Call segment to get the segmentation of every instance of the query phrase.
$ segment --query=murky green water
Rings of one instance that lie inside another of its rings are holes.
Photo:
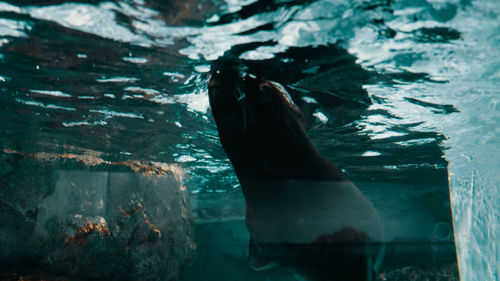
[[[300,105],[310,121],[309,135],[320,151],[343,169],[350,179],[361,184],[369,194],[371,184],[385,183],[390,186],[414,186],[400,190],[411,195],[429,192],[429,202],[433,202],[432,193],[447,199],[449,182],[463,280],[498,280],[498,220],[497,172],[499,151],[500,83],[500,5],[494,0],[340,1],[150,1],[139,0],[100,2],[18,1],[0,2],[0,148],[25,152],[70,153],[82,154],[87,150],[100,151],[104,160],[146,160],[181,164],[190,176],[184,182],[192,194],[241,192],[231,165],[219,143],[217,131],[209,107],[206,84],[211,63],[225,53],[245,60],[269,78],[291,87],[302,97]],[[344,101],[340,108],[332,97]]]

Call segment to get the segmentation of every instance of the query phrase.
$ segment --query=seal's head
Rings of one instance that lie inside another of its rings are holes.
[[[214,64],[208,86],[209,90],[209,96],[212,112],[217,123],[219,132],[224,134],[227,130],[231,136],[242,135],[240,136],[255,134],[256,130],[271,126],[274,131],[283,126],[286,126],[287,130],[298,131],[304,131],[303,121],[304,117],[301,111],[294,103],[292,99],[284,87],[278,83],[263,79],[253,74],[249,73],[245,66],[225,61]],[[268,135],[270,132],[264,132]]]
[[[270,81],[249,72],[247,68],[243,65],[229,61],[219,61],[212,66],[211,78],[208,84],[210,101],[212,113],[216,122],[222,145],[232,162],[238,175],[285,177],[293,175],[299,175],[309,172],[303,166],[309,162],[318,162],[309,158],[318,154],[305,132],[305,118],[284,87],[276,82]]]

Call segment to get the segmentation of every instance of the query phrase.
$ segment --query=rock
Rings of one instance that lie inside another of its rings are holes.
[[[182,184],[183,170],[177,166],[154,162],[128,161],[115,162],[105,161],[97,155],[34,153],[30,154],[16,151],[4,150],[0,179],[0,265],[0,270],[5,274],[66,276],[70,279],[155,280],[176,280],[181,267],[189,262],[196,247],[193,238],[191,209],[186,189]]]

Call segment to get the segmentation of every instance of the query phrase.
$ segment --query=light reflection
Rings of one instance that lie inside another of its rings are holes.
[[[160,94],[160,92],[154,89],[145,88],[134,86],[131,86],[127,87],[123,90],[127,91],[139,93],[141,93],[152,96]]]
[[[18,7],[5,2],[0,2],[0,11],[5,12],[9,12],[22,13],[22,10]]]
[[[30,90],[31,93],[36,93],[36,94],[52,96],[57,97],[63,97],[68,98],[72,97],[72,95],[65,93],[61,91],[53,90]]]
[[[406,146],[421,145],[435,142],[437,140],[434,138],[422,138],[420,139],[415,139],[409,140],[402,142],[396,142],[394,143],[402,146]]]
[[[192,112],[196,112],[207,113],[209,107],[209,103],[208,96],[206,89],[198,92],[186,94],[178,95],[158,95],[151,98],[150,101],[155,102],[161,104],[172,104],[181,103],[187,105],[187,110]]]
[[[31,26],[28,24],[22,21],[18,21],[0,18],[0,36],[24,37],[27,37],[27,34],[23,31],[27,30],[27,31],[31,30]]]
[[[226,5],[222,7],[223,11],[225,11],[229,13],[233,13],[238,11],[241,10],[242,7],[245,6],[249,5],[258,1],[259,0],[225,0]]]
[[[104,2],[97,6],[88,4],[72,3],[67,3],[51,6],[42,7],[32,6],[24,7],[23,10],[30,14],[34,18],[42,19],[56,22],[63,26],[94,34],[104,38],[108,38],[123,42],[128,42],[143,46],[151,46],[152,42],[148,38],[135,34],[127,28],[121,25],[117,24],[114,10],[124,10],[112,2]]]
[[[148,62],[148,60],[147,58],[139,57],[123,57],[122,59],[125,61],[138,64],[144,64]]]
[[[133,118],[144,119],[143,115],[142,114],[132,113],[128,113],[120,112],[109,110],[100,110],[90,109],[89,112],[96,113],[104,114],[110,117],[118,117]]]
[[[76,111],[76,108],[67,107],[59,106],[52,104],[45,104],[41,102],[32,101],[28,101],[20,99],[16,99],[17,102],[22,103],[26,105],[34,106],[49,109],[53,109],[71,111]]]
[[[66,122],[62,122],[63,126],[65,127],[69,127],[86,126],[90,126],[103,125],[107,125],[107,122],[103,120],[99,120],[99,121],[90,122],[84,121]]]
[[[362,153],[361,156],[364,157],[368,157],[381,156],[382,154],[380,152],[376,151],[366,151]]]
[[[178,81],[185,78],[185,75],[177,72],[163,72],[163,75],[169,77],[174,82],[180,82]]]
[[[314,115],[321,123],[326,124],[328,122],[328,118],[324,113],[317,111],[313,113],[313,117]]]
[[[180,156],[175,159],[177,163],[178,162],[192,162],[197,160],[197,159],[189,155],[183,155],[181,156]]]
[[[96,100],[97,98],[93,96],[79,96],[76,98],[80,99],[85,100]]]
[[[108,83],[118,83],[135,82],[139,80],[140,79],[133,77],[112,77],[108,78],[100,78],[96,80],[97,82]]]

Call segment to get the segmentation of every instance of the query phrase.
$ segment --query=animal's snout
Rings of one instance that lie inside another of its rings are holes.
[[[260,92],[260,98],[262,102],[267,103],[271,102],[274,94],[274,90],[270,85],[263,83],[259,86]]]

